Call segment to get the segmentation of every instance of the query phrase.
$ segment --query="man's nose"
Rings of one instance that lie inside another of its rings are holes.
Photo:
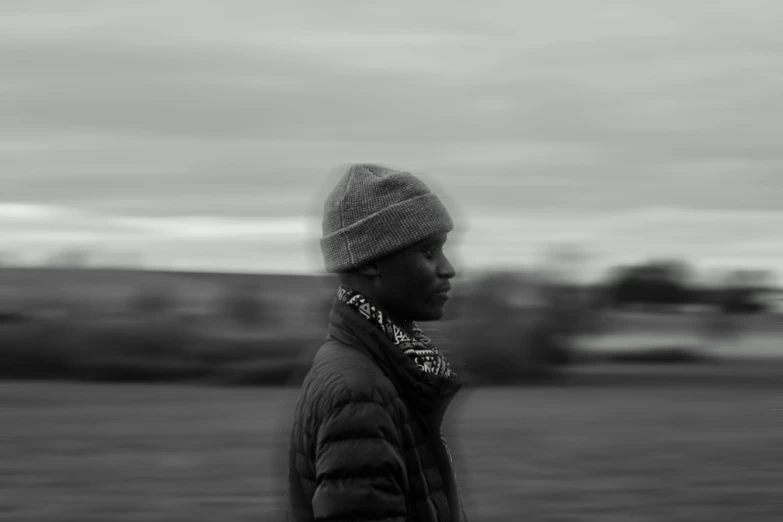
[[[453,266],[445,256],[444,256],[440,265],[438,275],[443,278],[450,279],[454,278],[456,276],[456,272]]]

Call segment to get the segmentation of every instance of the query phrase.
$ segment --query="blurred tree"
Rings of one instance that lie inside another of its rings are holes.
[[[499,384],[525,381],[555,375],[557,366],[569,361],[569,343],[571,328],[567,323],[568,319],[554,312],[554,308],[546,295],[545,286],[540,278],[530,274],[506,272],[491,272],[482,275],[460,290],[459,320],[452,323],[451,328],[455,357],[476,383]]]
[[[694,298],[692,291],[695,271],[686,262],[674,260],[660,260],[638,265],[633,265],[616,269],[612,273],[608,286],[613,304],[618,305],[682,305],[692,303]]]
[[[725,282],[720,294],[720,306],[724,312],[739,314],[757,313],[766,311],[766,302],[763,295],[773,287],[774,281],[773,275],[770,271],[741,269],[729,272],[726,277]]]
[[[704,288],[704,303],[708,305],[708,312],[705,314],[701,332],[705,341],[711,345],[737,341],[750,325],[746,321],[743,316],[768,311],[770,304],[766,296],[773,290],[775,283],[774,273],[764,270],[753,270],[742,269],[729,271],[721,276],[716,276],[710,288]]]

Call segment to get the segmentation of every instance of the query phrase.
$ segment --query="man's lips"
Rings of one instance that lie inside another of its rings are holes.
[[[435,295],[444,297],[448,298],[448,293],[451,289],[450,285],[446,286],[444,286],[435,291]]]

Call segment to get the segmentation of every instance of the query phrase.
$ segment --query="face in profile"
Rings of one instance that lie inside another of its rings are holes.
[[[441,319],[444,314],[444,307],[448,299],[448,293],[451,288],[450,280],[457,274],[443,251],[447,238],[447,234],[441,234],[426,239],[376,261],[375,266],[376,273],[373,282],[377,299],[381,307],[394,319],[400,321],[433,321]]]

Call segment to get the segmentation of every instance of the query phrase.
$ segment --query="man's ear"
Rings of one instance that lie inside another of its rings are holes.
[[[366,277],[373,278],[380,276],[381,272],[381,268],[379,260],[374,260],[366,263],[362,265],[357,268],[357,273],[361,275]]]

